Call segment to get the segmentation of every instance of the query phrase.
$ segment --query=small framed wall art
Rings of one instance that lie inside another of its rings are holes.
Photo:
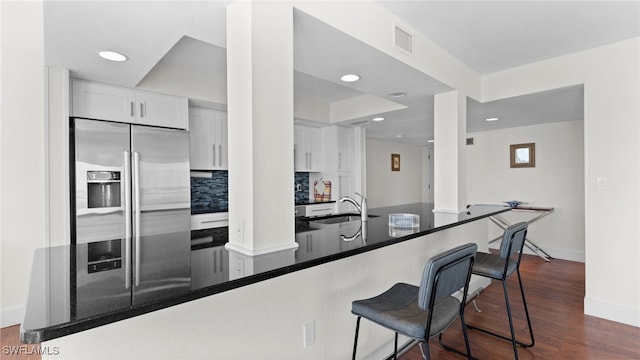
[[[526,143],[522,144],[514,144],[510,145],[510,168],[516,168],[535,167],[535,143]]]
[[[400,171],[400,154],[391,154],[391,171]]]

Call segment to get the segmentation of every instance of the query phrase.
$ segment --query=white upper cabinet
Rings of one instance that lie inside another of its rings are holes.
[[[319,172],[323,170],[323,155],[321,149],[321,129],[308,126],[295,124],[294,145],[294,157],[295,171],[306,172]]]
[[[188,100],[184,98],[103,84],[75,79],[72,83],[72,107],[71,112],[72,116],[86,118],[108,120],[120,122],[186,129],[188,124]]]
[[[167,95],[138,90],[136,93],[136,101],[138,109],[137,116],[137,123],[140,124],[176,128],[187,129],[188,123],[188,99]]]
[[[354,158],[354,134],[352,129],[344,127],[338,126],[336,127],[337,135],[337,171],[351,171],[353,166]]]
[[[190,151],[190,157],[191,169],[196,170],[228,170],[228,153],[227,116],[226,112],[208,109],[191,107],[189,111]]]

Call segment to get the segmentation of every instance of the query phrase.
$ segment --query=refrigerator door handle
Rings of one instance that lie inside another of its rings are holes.
[[[140,219],[141,215],[140,202],[140,180],[139,157],[139,153],[134,151],[133,156],[133,208],[134,216],[133,220],[134,228],[134,256],[135,286],[139,286],[140,282]]]
[[[124,187],[125,221],[125,288],[129,289],[131,285],[131,248],[132,226],[131,194],[131,155],[129,151],[123,151],[124,163]]]

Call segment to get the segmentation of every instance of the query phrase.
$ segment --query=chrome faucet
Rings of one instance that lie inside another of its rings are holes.
[[[365,197],[359,193],[354,193],[362,198],[362,199],[360,204],[356,203],[358,202],[352,198],[348,196],[345,196],[339,199],[340,204],[341,203],[346,201],[354,205],[354,206],[361,216],[361,221],[364,221],[363,222],[368,220],[367,207],[367,201],[366,197]]]

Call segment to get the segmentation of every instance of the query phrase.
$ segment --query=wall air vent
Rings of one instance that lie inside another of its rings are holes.
[[[468,137],[470,138],[466,138],[466,145],[474,145],[475,143],[475,138],[473,137]]]
[[[408,54],[412,54],[413,50],[413,36],[408,32],[402,29],[397,26],[394,26],[394,43],[395,47],[399,48],[404,52]]]

